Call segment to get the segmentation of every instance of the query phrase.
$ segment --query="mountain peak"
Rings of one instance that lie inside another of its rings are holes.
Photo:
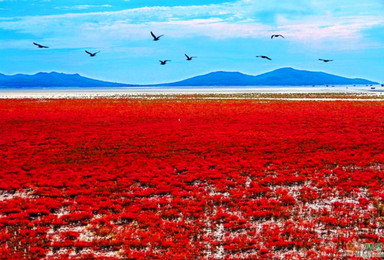
[[[50,72],[39,72],[33,75],[47,75],[62,76],[80,76],[80,74],[76,73],[72,74],[68,74],[61,72],[52,71]],[[23,75],[28,76],[27,74],[17,74],[19,75]]]
[[[233,71],[232,71],[213,71],[215,72],[211,72],[206,75],[246,75],[242,73],[241,72]]]
[[[295,69],[291,67],[282,67],[284,68],[280,68],[273,71],[301,71],[296,69]]]

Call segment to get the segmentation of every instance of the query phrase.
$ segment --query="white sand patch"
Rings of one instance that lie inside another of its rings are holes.
[[[37,198],[33,195],[33,191],[32,190],[24,191],[14,191],[0,190],[0,201],[11,200],[17,197],[20,198],[32,198],[30,199]]]
[[[285,94],[311,94],[315,93],[332,94],[338,93],[343,94],[370,95],[375,96],[384,96],[384,87],[377,87],[373,89],[369,86],[324,86],[276,87],[221,87],[217,87],[174,87],[164,88],[158,87],[146,88],[148,87],[136,88],[131,88],[91,89],[93,88],[85,89],[28,89],[12,90],[8,89],[0,90],[0,99],[21,99],[25,98],[30,99],[55,99],[78,98],[132,98],[137,97],[160,98],[153,95],[176,95],[211,94],[278,94],[280,93]]]

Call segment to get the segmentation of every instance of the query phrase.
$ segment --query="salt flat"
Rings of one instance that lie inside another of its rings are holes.
[[[374,90],[369,86],[337,86],[333,87],[319,86],[314,87],[230,87],[218,87],[214,88],[208,87],[166,88],[154,87],[150,88],[144,87],[135,88],[131,87],[127,88],[86,88],[72,88],[60,89],[56,88],[52,89],[6,89],[0,90],[0,99],[16,99],[21,98],[42,99],[81,98],[94,98],[109,97],[113,98],[128,97],[134,97],[160,95],[165,95],[214,94],[264,94],[314,94],[319,93],[328,94],[348,94],[370,96],[375,97],[380,96],[384,96],[384,87],[377,86]]]

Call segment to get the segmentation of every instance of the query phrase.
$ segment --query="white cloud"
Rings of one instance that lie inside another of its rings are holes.
[[[345,0],[340,0],[339,4],[329,1],[308,1],[304,0],[290,1],[266,0],[253,1],[247,0],[241,0],[236,2],[220,4],[164,7],[164,6],[147,7],[107,12],[73,13],[54,15],[21,17],[5,20],[0,20],[0,28],[28,33],[43,38],[56,39],[58,44],[62,40],[77,42],[83,42],[87,44],[95,43],[100,41],[111,42],[122,40],[130,40],[147,39],[149,30],[153,30],[174,38],[202,36],[218,39],[231,38],[266,38],[273,32],[285,33],[288,41],[300,42],[318,48],[326,48],[323,43],[327,41],[342,46],[346,41],[351,48],[359,48],[363,46],[362,31],[383,24],[384,20],[380,15],[368,14],[364,11],[377,7],[381,3],[374,0],[369,5],[364,3],[352,5]],[[78,5],[78,9],[86,9],[92,7],[87,5]],[[273,20],[262,18],[267,14]],[[362,14],[356,12],[356,8],[360,8]]]
[[[284,32],[292,41],[304,43],[315,48],[352,49],[357,49],[377,46],[378,42],[369,41],[365,41],[363,32],[376,26],[381,26],[384,22],[384,18],[372,16],[353,16],[343,17],[321,16],[315,17],[311,16],[305,18],[294,20],[289,20],[283,17],[279,17],[277,22],[279,30]]]

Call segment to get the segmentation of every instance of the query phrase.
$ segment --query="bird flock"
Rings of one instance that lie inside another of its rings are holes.
[[[153,38],[153,41],[159,41],[161,37],[165,36],[164,35],[164,34],[156,36],[152,31],[150,33]],[[101,52],[99,51],[95,52],[91,52],[87,50],[85,50],[85,54],[86,53],[91,57],[95,57],[97,53]],[[272,36],[271,34],[271,39],[278,38],[285,38],[283,35],[279,34],[273,34]],[[45,48],[49,48],[48,46],[42,45],[38,43],[34,42],[32,43],[39,48],[43,49]],[[265,59],[270,61],[273,60],[269,57],[264,55],[259,55],[255,57],[258,58]],[[186,54],[184,54],[186,58],[187,61],[191,61],[193,59],[198,57],[195,56],[190,56]],[[334,60],[329,59],[325,59],[319,58],[318,60],[325,63],[331,62]],[[169,62],[172,60],[159,60],[161,66],[162,65],[166,65],[168,61]]]

